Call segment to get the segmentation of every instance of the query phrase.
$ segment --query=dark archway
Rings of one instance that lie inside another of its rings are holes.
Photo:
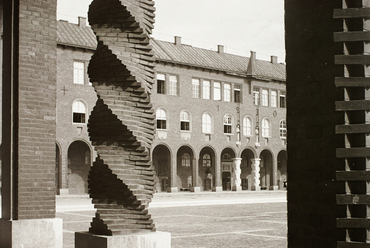
[[[241,176],[240,174],[241,179],[242,189],[243,190],[251,189],[252,177],[251,173],[252,169],[252,162],[251,160],[255,158],[254,152],[250,149],[244,149],[241,155],[241,165],[240,163],[241,171]]]
[[[287,152],[284,150],[283,150],[279,152],[277,159],[277,182],[279,189],[284,189],[286,187],[287,177]],[[285,184],[285,187],[284,186]]]
[[[85,142],[81,141],[75,141],[69,146],[68,151],[68,184],[69,194],[83,194],[88,193],[88,188],[87,184],[88,174],[91,167],[91,151],[89,147]]]
[[[156,174],[155,180],[156,186],[155,188],[157,192],[166,192],[170,186],[171,176],[171,155],[170,151],[168,147],[164,145],[158,145],[154,148],[153,153],[153,159],[152,159]]]
[[[231,175],[233,167],[233,160],[235,157],[235,152],[230,148],[226,148],[222,151],[221,156],[221,165],[222,185],[222,189],[225,190],[231,190],[231,185],[233,185],[232,179]]]
[[[260,181],[261,189],[269,189],[270,186],[273,186],[273,175],[272,171],[273,161],[272,153],[268,150],[263,150],[260,155],[261,162],[260,163]]]
[[[177,153],[177,177],[178,187],[182,190],[190,190],[191,187],[193,187],[192,172],[194,156],[193,151],[190,147],[186,146],[181,146],[183,147],[180,147]]]
[[[205,191],[211,191],[215,181],[215,153],[213,149],[209,147],[205,147],[200,151],[199,158],[199,185],[201,185],[202,190]]]

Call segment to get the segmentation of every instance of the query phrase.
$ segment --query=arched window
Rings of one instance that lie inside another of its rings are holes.
[[[159,108],[158,110],[157,108],[156,115],[157,125],[157,129],[162,129],[162,130],[167,128],[166,121],[167,123],[167,115],[165,110],[161,108]]]
[[[184,153],[182,156],[182,166],[186,167],[190,167],[191,163],[190,162],[190,154],[188,153]]]
[[[72,106],[73,118],[73,123],[86,123],[86,112],[87,108],[85,103],[84,102],[80,100],[75,100]]]
[[[202,132],[208,134],[210,134],[212,131],[212,116],[208,113],[204,113],[202,117]]]
[[[211,167],[212,165],[211,160],[211,156],[208,154],[204,154],[202,159],[202,163],[203,167]]]
[[[243,119],[243,135],[246,136],[251,136],[252,134],[252,119],[249,117],[245,116]]]
[[[286,120],[281,120],[279,126],[279,130],[280,138],[281,138],[285,139],[287,136]]]
[[[180,114],[180,130],[183,131],[189,131],[190,129],[190,116],[188,112],[186,111],[182,111]]]
[[[270,137],[270,120],[268,118],[264,118],[262,121],[262,137]]]
[[[232,116],[230,114],[226,114],[224,117],[223,123],[224,127],[224,133],[227,134],[231,134],[232,132]]]

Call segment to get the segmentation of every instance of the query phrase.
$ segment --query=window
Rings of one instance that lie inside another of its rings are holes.
[[[277,107],[277,91],[275,90],[271,90],[270,101],[270,106],[273,107]]]
[[[256,87],[254,87],[253,90],[253,104],[255,105],[259,105],[260,91],[260,89]]]
[[[262,89],[262,93],[261,104],[263,106],[268,106],[268,90],[266,89]]]
[[[171,75],[169,77],[169,95],[177,95],[177,85],[178,79],[177,81],[177,76]]]
[[[279,95],[280,101],[280,108],[286,108],[286,99],[285,92],[280,92],[280,97]]]
[[[279,126],[279,130],[280,138],[281,138],[285,139],[287,136],[286,120],[281,120]]]
[[[241,103],[241,86],[239,85],[234,85],[234,102],[239,103]]]
[[[82,62],[74,62],[73,65],[73,80],[74,84],[84,84],[84,78],[85,64]]]
[[[192,79],[192,94],[193,98],[199,98],[200,96],[200,80],[198,79]]]
[[[224,101],[229,102],[231,101],[231,85],[229,84],[224,84]]]
[[[219,82],[214,82],[214,100],[221,100],[221,83]]]
[[[84,102],[80,100],[78,100],[74,102],[72,106],[73,116],[73,123],[86,123],[86,106]]]
[[[190,167],[191,163],[190,162],[190,158],[191,158],[189,153],[184,153],[182,156],[182,166],[186,167]]]
[[[208,113],[204,113],[202,117],[202,132],[205,133],[210,134],[212,131],[212,118],[210,114]]]
[[[211,161],[211,156],[208,154],[204,154],[202,158],[202,163],[203,167],[210,167],[212,166]]]
[[[210,99],[210,81],[204,80],[203,82],[202,95],[203,99]]]
[[[246,116],[246,117],[243,118],[243,135],[246,136],[251,136],[252,134],[252,120],[251,118]]]
[[[188,112],[184,111],[182,111],[180,115],[180,130],[183,131],[189,131],[190,129],[190,116]]]
[[[163,109],[159,108],[158,110],[157,108],[156,115],[157,125],[157,129],[161,129],[163,130],[167,128],[166,125],[167,116],[166,115],[166,111]]]
[[[157,74],[157,93],[160,94],[165,94],[165,75],[163,74]]]
[[[262,121],[262,137],[270,137],[270,123],[269,119],[265,118]]]
[[[232,116],[228,114],[224,116],[223,125],[224,123],[224,133],[227,134],[231,134],[232,132]]]

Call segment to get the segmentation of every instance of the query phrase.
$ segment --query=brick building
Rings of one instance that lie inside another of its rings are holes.
[[[156,170],[157,191],[165,191],[174,192],[182,190],[199,191],[274,189],[282,188],[286,177],[286,150],[285,65],[278,63],[277,57],[272,56],[270,61],[256,60],[256,54],[252,51],[250,58],[225,53],[223,46],[218,46],[217,52],[181,44],[181,37],[175,37],[174,43],[152,39],[156,62],[156,74],[157,80],[152,91],[152,101],[157,120],[157,130],[151,151],[153,163]],[[65,21],[58,21],[57,70],[57,146],[58,188],[60,194],[74,194],[87,193],[87,177],[89,169],[96,154],[89,141],[87,130],[87,120],[96,100],[96,95],[88,80],[87,69],[90,58],[96,46],[95,36],[90,28],[86,26],[86,18],[79,18],[79,24],[72,24]]]

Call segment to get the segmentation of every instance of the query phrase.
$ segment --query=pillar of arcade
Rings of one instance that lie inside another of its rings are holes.
[[[259,158],[254,158],[256,159],[251,159],[252,163],[252,168],[251,172],[252,176],[252,181],[251,190],[254,191],[259,191],[260,189],[260,165],[261,159]]]
[[[242,190],[241,183],[241,176],[240,178],[241,172],[241,167],[240,169],[241,161],[243,159],[239,158],[234,158],[233,161],[233,166],[232,173],[231,177],[233,178],[232,183],[233,181],[232,187],[232,191],[240,191]]]
[[[55,194],[55,162],[56,114],[55,106],[56,98],[56,4],[56,0],[32,1],[9,0],[0,2],[0,8],[3,18],[2,24],[3,48],[1,55],[2,59],[2,154],[2,179],[1,200],[2,216],[0,220],[0,243],[2,248],[19,247],[39,247],[62,248],[63,244],[62,219],[55,218],[56,205]]]

